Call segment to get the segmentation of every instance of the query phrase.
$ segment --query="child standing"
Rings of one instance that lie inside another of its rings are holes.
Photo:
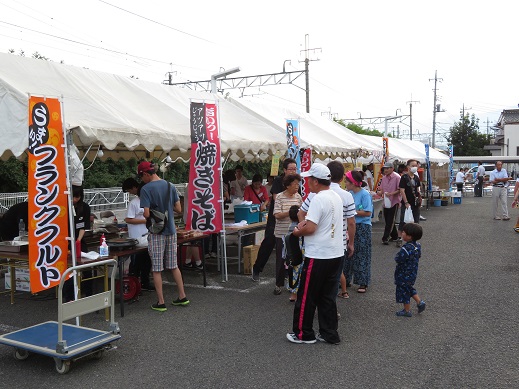
[[[291,294],[289,298],[289,302],[295,302],[297,298],[297,293],[299,286],[300,275],[302,268],[302,264],[297,266],[289,267],[285,262],[285,269],[293,274],[287,273],[286,282],[286,287],[290,292]],[[289,228],[288,233],[292,233],[294,229],[298,223],[298,217],[297,215],[300,208],[296,205],[292,205],[289,209],[289,215],[291,222]]]
[[[404,303],[404,308],[400,311],[396,312],[396,316],[412,317],[412,313],[410,309],[410,298],[412,298],[417,302],[418,313],[424,312],[427,303],[420,299],[414,286],[417,276],[419,259],[421,255],[421,246],[417,241],[422,238],[423,231],[421,225],[414,223],[406,223],[403,228],[402,233],[402,239],[405,243],[396,256],[395,260],[397,264],[394,275],[396,288],[396,303]]]

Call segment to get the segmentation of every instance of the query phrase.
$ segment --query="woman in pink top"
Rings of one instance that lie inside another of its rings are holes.
[[[253,204],[260,204],[260,211],[266,210],[269,204],[269,195],[266,189],[262,184],[263,180],[261,174],[255,174],[252,180],[252,184],[245,187],[244,194],[244,201],[252,201]]]

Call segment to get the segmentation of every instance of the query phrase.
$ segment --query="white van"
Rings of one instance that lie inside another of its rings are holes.
[[[484,181],[488,181],[490,174],[490,172],[494,170],[495,169],[495,165],[481,165],[485,168],[485,172]],[[472,174],[472,180],[466,182],[470,183],[474,183],[476,175],[478,168],[478,166],[474,166],[468,170],[467,174]]]

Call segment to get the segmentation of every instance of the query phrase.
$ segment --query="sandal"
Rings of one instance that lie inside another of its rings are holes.
[[[344,299],[348,299],[350,297],[348,292],[347,291],[345,292],[338,292],[340,293],[336,296]]]
[[[366,293],[367,289],[367,286],[361,285],[363,286],[360,286],[357,290],[358,293]]]

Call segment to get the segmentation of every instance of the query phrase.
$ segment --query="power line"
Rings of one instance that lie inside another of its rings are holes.
[[[178,32],[189,36],[197,39],[205,41],[212,44],[216,44],[216,43],[201,37],[195,35],[175,28],[154,20],[138,14],[120,7],[103,0],[99,0],[100,2],[113,7],[122,11],[143,19],[161,26]]]

